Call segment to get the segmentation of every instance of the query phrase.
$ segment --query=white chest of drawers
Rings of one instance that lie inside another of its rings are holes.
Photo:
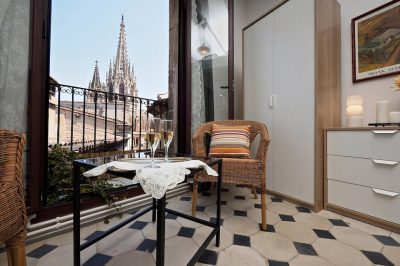
[[[325,153],[325,208],[395,231],[400,232],[400,128],[392,128],[384,129],[380,128],[366,129],[329,129],[325,131],[326,144]]]

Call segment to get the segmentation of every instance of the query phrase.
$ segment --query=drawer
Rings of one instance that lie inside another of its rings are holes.
[[[369,130],[367,131],[329,131],[327,134],[327,153],[331,155],[337,155],[346,156],[367,158],[387,160],[400,161],[400,130]]]
[[[376,192],[371,188],[342,182],[333,180],[328,180],[328,202],[345,208],[369,215],[398,224],[400,224],[400,195],[392,192],[392,196],[381,194],[380,190]]]
[[[328,155],[327,160],[327,178],[340,181],[371,187],[392,191],[400,192],[400,163],[395,161],[388,161],[351,157],[347,157],[331,155]]]

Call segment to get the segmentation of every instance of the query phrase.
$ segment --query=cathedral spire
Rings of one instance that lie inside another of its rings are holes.
[[[114,79],[117,79],[116,75],[122,76],[122,78],[127,74],[126,71],[128,64],[128,58],[127,49],[126,38],[125,27],[124,18],[122,14],[122,17],[120,25],[120,29],[118,45],[116,58],[115,65],[115,70]]]
[[[101,89],[101,83],[100,78],[98,65],[98,61],[96,59],[95,63],[95,66],[92,80],[89,85],[89,87],[90,89],[99,90]]]

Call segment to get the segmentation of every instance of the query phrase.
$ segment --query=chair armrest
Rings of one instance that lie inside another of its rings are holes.
[[[263,137],[265,138],[261,138],[259,144],[256,156],[256,159],[261,161],[265,164],[267,156],[268,146],[269,148],[270,139],[267,137]]]
[[[209,149],[206,144],[205,141],[205,135],[211,135],[211,132],[209,131],[198,131],[193,135],[192,139],[193,151],[194,155],[199,156],[207,156]]]

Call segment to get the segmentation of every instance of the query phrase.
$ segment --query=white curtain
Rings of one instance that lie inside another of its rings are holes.
[[[0,3],[0,128],[4,128],[19,131],[26,132],[27,107],[28,93],[27,87],[28,79],[29,36],[29,30],[30,0],[1,0]]]
[[[194,0],[192,2],[192,18],[191,29],[192,57],[192,93],[191,91],[192,97],[191,96],[192,104],[192,124],[191,130],[193,134],[199,126],[205,122],[205,110],[204,87],[203,72],[202,67],[201,56],[199,56],[197,49],[201,44],[202,36],[199,35],[203,33],[200,27],[201,27],[197,18],[197,10],[196,1]]]

